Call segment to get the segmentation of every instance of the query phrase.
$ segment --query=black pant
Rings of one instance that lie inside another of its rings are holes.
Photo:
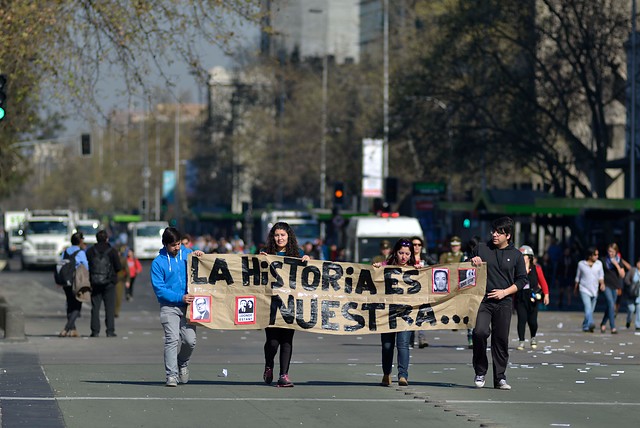
[[[104,300],[105,312],[105,322],[107,335],[112,335],[115,331],[115,311],[116,289],[115,283],[111,283],[106,285],[98,285],[92,284],[91,301],[92,305],[91,318],[91,329],[92,335],[98,335],[100,331],[100,308]]]
[[[521,342],[525,340],[525,333],[526,325],[529,324],[530,334],[532,338],[536,336],[538,327],[537,319],[538,313],[538,302],[532,302],[525,296],[530,296],[531,294],[529,290],[524,290],[528,292],[523,296],[518,296],[516,303],[516,311],[518,319],[517,323],[518,337]],[[523,293],[525,291],[521,291],[517,294]]]
[[[476,324],[473,330],[473,357],[472,362],[476,375],[486,375],[488,368],[488,361],[486,353],[487,339],[491,334],[491,351],[493,363],[493,372],[494,386],[497,386],[499,381],[506,378],[505,374],[509,358],[508,347],[510,324],[513,303],[511,298],[506,298],[501,300],[489,299],[485,298],[480,305],[476,319]]]
[[[75,297],[72,287],[68,287],[64,286],[63,289],[65,293],[66,299],[66,306],[67,322],[64,329],[67,331],[76,330],[75,322],[79,315],[82,306],[82,302],[78,301]]]
[[[134,277],[130,277],[129,282],[130,280],[130,283],[129,288],[124,291],[126,291],[126,295],[130,297],[133,297],[133,288],[136,277],[135,275]]]
[[[280,363],[280,375],[284,374],[288,374],[290,362],[292,354],[292,343],[295,330],[291,329],[285,329],[281,328],[269,327],[270,328],[265,328],[266,340],[264,347],[265,361],[265,367],[274,368],[274,359],[279,347],[280,347],[280,355],[279,359]]]

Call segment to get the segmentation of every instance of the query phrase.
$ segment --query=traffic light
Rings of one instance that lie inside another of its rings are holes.
[[[467,229],[470,228],[471,224],[471,222],[469,218],[464,218],[463,223],[463,227]]]
[[[5,107],[6,95],[6,91],[5,87],[7,82],[7,79],[5,75],[0,75],[0,120],[1,120],[6,116]]]
[[[83,156],[90,156],[91,154],[91,141],[90,134],[82,134],[81,137],[81,152]]]
[[[344,183],[342,182],[336,182],[334,183],[334,187],[333,198],[334,206],[342,206],[344,199]]]

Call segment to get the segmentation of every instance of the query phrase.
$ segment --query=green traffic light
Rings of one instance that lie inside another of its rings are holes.
[[[0,120],[2,120],[5,116],[5,111],[1,106],[0,108]]]
[[[470,219],[466,218],[465,218],[463,222],[463,227],[466,228],[470,228],[471,223]]]

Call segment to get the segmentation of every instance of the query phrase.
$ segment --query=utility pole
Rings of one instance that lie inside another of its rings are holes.
[[[383,81],[383,139],[383,179],[389,176],[389,57],[389,4],[388,0],[383,0]]]
[[[637,40],[636,33],[636,0],[632,0],[632,14],[631,18],[632,22],[631,41],[631,91],[630,140],[629,152],[630,164],[630,171],[629,194],[630,199],[634,201],[636,197],[636,191],[635,187],[636,181],[636,173],[635,169],[636,163],[636,93],[637,90],[636,85],[637,72],[636,67],[637,56],[636,45]],[[635,211],[632,206],[629,227],[629,250],[628,259],[633,262],[635,259],[635,221],[634,219]]]

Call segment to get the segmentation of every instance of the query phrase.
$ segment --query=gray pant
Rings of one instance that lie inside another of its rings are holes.
[[[187,366],[192,353],[196,345],[196,326],[188,323],[186,316],[186,307],[180,307],[169,305],[162,305],[160,309],[160,320],[165,331],[164,352],[165,369],[167,377],[178,377],[178,368]]]

